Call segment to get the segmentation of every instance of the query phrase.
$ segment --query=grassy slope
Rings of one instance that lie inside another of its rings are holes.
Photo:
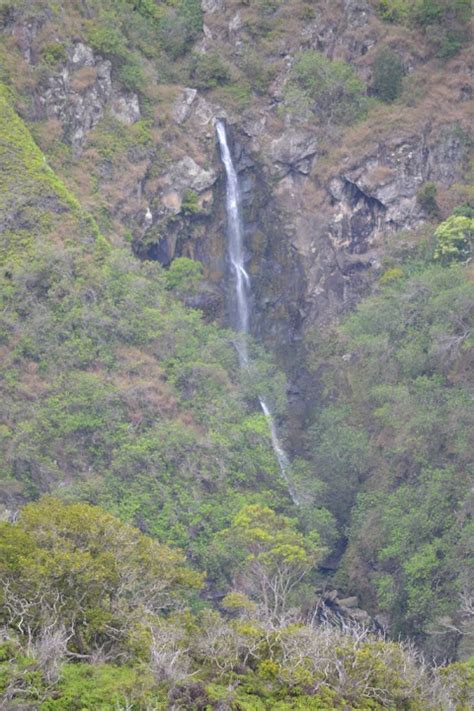
[[[48,165],[44,155],[35,143],[28,129],[11,106],[9,91],[0,84],[0,162],[2,169],[0,176],[0,202],[1,224],[0,259],[2,264],[18,263],[27,257],[34,243],[46,239],[51,243],[79,241],[91,243],[99,237],[98,229],[91,217],[86,214],[77,201]]]

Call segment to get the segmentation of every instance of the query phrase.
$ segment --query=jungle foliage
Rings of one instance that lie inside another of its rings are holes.
[[[7,708],[34,708],[42,711],[179,709],[194,710],[234,708],[242,711],[356,709],[371,711],[388,707],[412,710],[447,708],[467,709],[470,667],[456,663],[432,675],[411,646],[384,641],[359,628],[339,629],[312,625],[284,606],[277,611],[247,598],[236,579],[234,590],[223,601],[224,615],[205,607],[192,612],[192,600],[202,580],[185,565],[182,555],[150,538],[94,506],[64,503],[49,497],[24,507],[17,522],[1,524],[0,565],[3,636],[0,646],[0,689]],[[242,510],[235,518],[230,531],[252,555],[244,566],[265,586],[279,569],[302,578],[314,562],[308,546],[291,521],[255,504]],[[273,529],[278,530],[278,538],[272,540]]]
[[[337,517],[349,542],[339,577],[354,590],[365,590],[367,604],[389,612],[394,629],[423,641],[425,648],[444,656],[458,640],[455,618],[461,627],[467,610],[464,603],[473,579],[468,561],[472,529],[469,512],[469,492],[472,468],[473,399],[469,381],[471,369],[473,285],[469,254],[473,223],[471,218],[453,215],[434,229],[428,243],[421,243],[418,257],[407,258],[392,256],[376,293],[363,301],[338,329],[322,338],[313,352],[331,354],[325,364],[326,405],[315,410],[308,443],[317,477],[328,484],[321,501]]]

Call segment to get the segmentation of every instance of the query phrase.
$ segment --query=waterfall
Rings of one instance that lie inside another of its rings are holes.
[[[235,297],[236,309],[234,326],[243,337],[237,345],[238,354],[241,368],[248,368],[249,360],[246,337],[249,332],[251,288],[250,278],[245,268],[243,229],[243,221],[241,211],[241,198],[239,181],[228,143],[226,129],[224,121],[216,120],[216,129],[222,160],[226,174],[226,201],[228,244],[228,251],[235,287]],[[290,464],[287,456],[279,440],[275,423],[271,410],[265,400],[259,396],[259,403],[268,423],[272,446],[279,465],[281,475],[286,485],[291,498],[295,506],[300,503],[292,486],[288,473]]]
[[[227,228],[228,232],[228,252],[235,282],[235,293],[237,310],[235,326],[236,330],[244,334],[244,338],[239,342],[238,351],[241,367],[248,366],[248,354],[245,336],[249,331],[249,299],[251,295],[250,278],[244,266],[243,231],[243,222],[241,214],[241,202],[239,182],[227,141],[225,125],[222,121],[217,121],[216,127],[221,153],[221,157],[225,168],[227,180],[226,195]]]

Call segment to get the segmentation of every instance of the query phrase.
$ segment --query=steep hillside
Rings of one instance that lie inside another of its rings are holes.
[[[55,244],[59,247],[65,244],[82,243],[85,250],[92,251],[105,243],[95,223],[49,167],[45,157],[34,143],[29,132],[11,107],[11,97],[4,86],[0,84],[0,156],[2,168],[1,179],[1,265],[7,269],[27,260],[34,249],[41,245],[50,249]]]
[[[474,207],[470,177],[472,100],[469,36],[470,3],[465,0],[73,0],[0,0],[0,515],[0,620],[5,632],[0,645],[0,684],[7,709],[206,709],[248,711],[297,709],[468,709],[472,645],[472,348]],[[216,118],[225,125],[242,195],[243,273],[250,282],[249,366],[243,363],[234,324],[233,274],[227,247],[226,176],[216,138]],[[268,420],[259,410],[262,399],[269,404],[290,463],[290,488],[277,463]]]
[[[142,528],[189,547],[191,528],[197,556],[205,554],[206,543],[199,538],[202,525],[209,535],[221,517],[233,515],[250,491],[261,490],[262,499],[269,503],[285,495],[270,446],[264,418],[253,412],[255,384],[277,404],[282,401],[283,380],[262,357],[241,385],[230,334],[204,323],[200,313],[183,305],[205,289],[198,265],[179,259],[166,274],[157,263],[140,263],[125,249],[110,249],[93,224],[51,170],[20,119],[5,102],[6,147],[16,191],[4,194],[6,199],[14,196],[16,209],[11,208],[12,231],[6,233],[16,259],[7,250],[2,276],[2,390],[3,502],[9,508],[41,493],[59,490],[101,502],[139,524]],[[29,238],[27,246],[15,230],[25,220],[24,204],[36,210],[33,226],[22,228]],[[68,229],[61,243],[54,222],[61,215],[61,228]],[[91,248],[88,232],[92,225],[97,237]],[[195,526],[202,515],[209,520]]]

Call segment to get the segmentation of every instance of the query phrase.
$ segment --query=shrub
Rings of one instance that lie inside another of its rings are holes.
[[[288,106],[293,103],[296,110],[301,107],[307,106],[325,123],[349,124],[363,115],[367,107],[367,100],[364,83],[359,79],[351,67],[347,63],[340,61],[332,61],[319,52],[313,50],[309,50],[302,53],[294,66],[287,89],[286,102]]]
[[[471,5],[470,0],[378,0],[378,10],[383,20],[400,23],[425,31],[438,57],[447,58],[456,53],[469,38],[469,24],[471,12]]]
[[[202,9],[199,0],[181,0],[175,4],[175,7],[169,9],[159,23],[159,31],[160,41],[167,54],[172,58],[176,58],[184,54],[190,48],[190,44],[197,38],[202,29]]]
[[[430,181],[423,184],[423,186],[417,191],[417,202],[420,208],[431,218],[435,218],[439,216],[439,207],[436,199],[437,195],[437,189],[436,184]]]
[[[180,17],[173,12],[165,17],[160,24],[160,41],[166,53],[174,60],[185,53],[188,42],[188,35],[184,19]]]
[[[191,215],[199,213],[201,209],[199,205],[199,196],[194,190],[190,189],[186,189],[183,195],[183,198],[181,206],[181,212],[186,215]]]
[[[253,90],[260,94],[264,94],[268,89],[269,84],[272,82],[275,76],[275,68],[267,65],[261,57],[250,47],[246,47],[241,60],[241,68],[248,79]]]
[[[399,279],[403,278],[404,274],[403,270],[398,267],[394,267],[385,271],[380,278],[379,283],[381,285],[390,285],[394,282],[399,280]]]
[[[200,0],[181,0],[178,5],[178,12],[184,19],[188,34],[190,39],[195,39],[202,30],[203,20],[203,13]]]
[[[51,66],[55,65],[66,60],[67,56],[66,48],[62,43],[58,42],[54,42],[44,46],[42,50],[42,57],[45,63]]]
[[[138,60],[134,55],[130,55],[126,62],[119,68],[118,73],[119,80],[125,88],[131,91],[143,92],[146,86],[146,78],[140,62]]]
[[[456,207],[453,211],[453,215],[458,216],[466,217],[474,219],[474,203],[466,202]]]
[[[394,101],[400,94],[404,72],[403,65],[398,55],[389,48],[384,46],[376,55],[374,60],[373,73],[374,71],[372,88],[375,95],[382,100],[388,102]]]
[[[88,40],[93,48],[106,56],[121,60],[125,59],[128,53],[127,46],[127,40],[121,31],[113,24],[113,19],[104,21],[91,27],[88,33]]]
[[[166,273],[166,288],[175,292],[188,295],[196,293],[200,284],[202,283],[203,275],[203,269],[201,263],[185,257],[174,259]]]
[[[223,61],[217,52],[211,53],[197,54],[193,57],[191,74],[195,85],[199,88],[208,89],[223,85],[229,82],[231,78],[230,69],[229,65]]]
[[[250,87],[245,83],[233,83],[221,88],[219,92],[218,100],[231,109],[237,111],[246,109],[250,106],[252,97]]]
[[[435,233],[437,244],[434,255],[435,259],[445,264],[454,261],[464,261],[468,259],[472,251],[472,243],[474,236],[474,217],[459,215],[453,215],[440,224]]]

